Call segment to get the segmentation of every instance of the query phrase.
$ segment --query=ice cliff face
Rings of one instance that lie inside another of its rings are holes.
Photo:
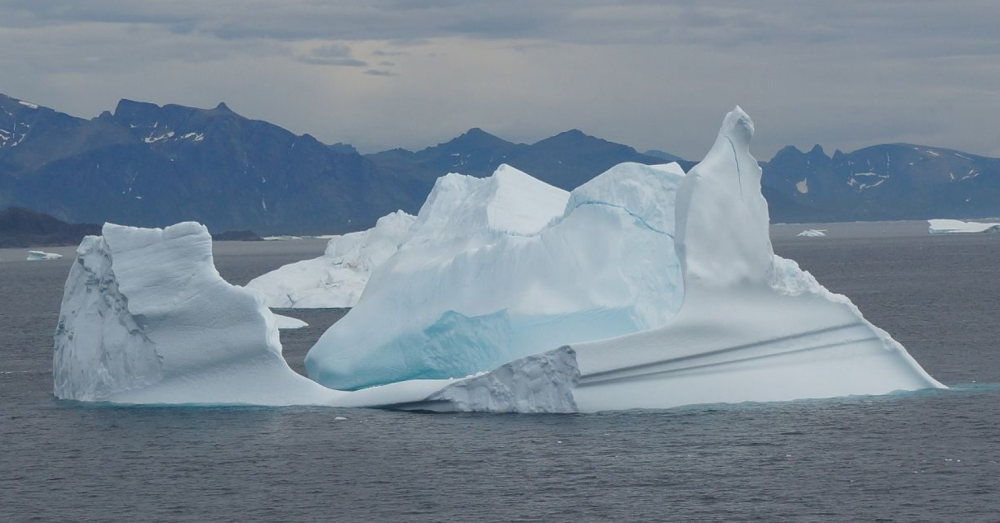
[[[374,273],[361,299],[353,310],[324,334],[305,360],[310,377],[332,388],[355,389],[405,380],[456,378],[486,370],[510,360],[544,352],[558,346],[635,332],[664,324],[677,310],[683,298],[680,268],[673,241],[674,223],[672,209],[675,190],[683,175],[679,167],[620,164],[569,194],[547,185],[509,166],[502,166],[491,178],[481,179],[453,174],[440,178],[399,251]]]
[[[191,403],[279,405],[324,403],[334,393],[292,372],[282,357],[275,317],[251,292],[227,284],[213,268],[210,235],[205,227],[194,223],[182,223],[160,230],[104,225],[102,237],[87,237],[80,246],[66,286],[55,337],[54,391],[57,398],[125,403]]]
[[[258,277],[247,284],[247,288],[260,293],[268,306],[275,308],[330,308],[353,307],[360,297],[372,272],[394,253],[407,234],[415,218],[401,210],[379,218],[374,228],[364,231],[337,236],[329,240],[324,256],[290,264]]]

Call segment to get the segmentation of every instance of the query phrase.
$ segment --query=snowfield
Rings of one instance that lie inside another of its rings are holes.
[[[88,237],[81,246],[67,285],[56,336],[55,394],[61,398],[122,403],[323,405],[443,411],[522,412],[586,412],[640,408],[664,408],[701,403],[794,400],[945,387],[930,377],[890,335],[870,324],[846,297],[830,293],[794,262],[774,255],[768,234],[768,209],[760,190],[760,168],[748,151],[754,128],[749,117],[739,107],[727,115],[714,145],[704,160],[686,175],[676,166],[618,165],[568,194],[506,165],[486,180],[453,174],[441,178],[406,232],[387,244],[398,248],[372,269],[356,307],[323,335],[305,358],[311,380],[296,374],[282,360],[275,319],[261,294],[223,282],[212,264],[210,237],[204,227],[186,222],[163,230],[105,226],[103,237]],[[342,259],[368,240],[378,227],[343,245]]]

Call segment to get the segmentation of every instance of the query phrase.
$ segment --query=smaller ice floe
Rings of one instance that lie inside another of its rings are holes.
[[[808,229],[801,232],[796,236],[803,237],[826,237],[826,229],[821,230],[817,229]]]
[[[929,226],[929,233],[934,234],[973,233],[1000,233],[1000,223],[972,222],[950,219],[932,219],[928,220]]]
[[[308,327],[308,323],[302,320],[284,315],[274,314],[276,325],[279,330],[293,330]]]
[[[59,254],[53,253],[49,253],[41,251],[29,251],[27,258],[27,261],[56,260],[64,257]]]
[[[280,241],[299,240],[304,239],[300,236],[288,235],[278,235],[274,236],[269,236],[263,237],[263,240],[268,241]]]
[[[260,276],[248,283],[247,287],[261,294],[267,306],[277,308],[334,308],[353,307],[359,299],[373,271],[396,252],[400,244],[409,232],[415,218],[402,211],[397,211],[379,219],[374,228],[364,231],[335,236],[330,239],[324,255],[318,258],[292,263]]]

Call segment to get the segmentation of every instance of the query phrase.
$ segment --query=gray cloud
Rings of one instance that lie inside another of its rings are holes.
[[[308,54],[297,57],[297,60],[303,63],[318,65],[357,67],[368,66],[367,62],[352,57],[352,51],[350,46],[339,43],[331,43],[311,49]]]
[[[934,0],[848,0],[832,2],[709,0],[703,1],[605,0],[345,0],[331,3],[311,0],[175,0],[169,3],[122,0],[6,0],[0,4],[0,90],[80,115],[94,114],[114,104],[116,96],[206,106],[225,100],[243,112],[331,142],[350,141],[367,150],[397,146],[418,147],[444,140],[474,126],[494,129],[515,141],[530,141],[572,127],[642,148],[660,148],[695,159],[704,152],[723,112],[739,102],[759,121],[756,149],[765,158],[784,144],[849,149],[873,142],[916,141],[1000,156],[991,115],[1000,114],[1000,37],[996,28],[1000,6],[995,0],[970,0],[948,4]],[[373,76],[405,75],[406,82],[386,82]]]

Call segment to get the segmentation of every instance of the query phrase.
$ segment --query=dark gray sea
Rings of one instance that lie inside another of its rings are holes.
[[[25,250],[0,249],[0,522],[295,521],[791,521],[1000,522],[1000,235],[930,236],[924,222],[814,225],[827,231],[827,238],[798,238],[803,226],[774,226],[775,251],[796,260],[831,290],[849,295],[872,322],[892,333],[931,374],[954,390],[802,402],[704,406],[671,410],[579,415],[434,415],[365,410],[301,408],[161,408],[88,406],[58,401],[51,394],[52,334],[74,248],[51,249],[69,256],[59,261],[24,262]],[[217,244],[216,263],[223,276],[237,285],[280,265],[321,254],[324,241]],[[297,370],[311,343],[345,311],[290,311],[311,327],[281,334],[287,358]]]

